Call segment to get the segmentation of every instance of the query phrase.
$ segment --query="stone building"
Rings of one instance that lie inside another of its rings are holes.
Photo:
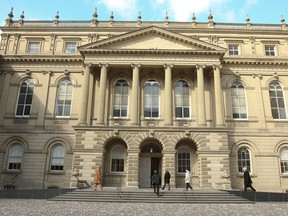
[[[280,24],[252,24],[248,16],[245,23],[216,23],[210,13],[207,22],[198,22],[193,14],[191,22],[170,22],[167,15],[163,21],[153,22],[142,21],[140,13],[136,21],[115,21],[113,15],[106,21],[98,20],[96,10],[90,21],[60,21],[58,12],[53,21],[29,21],[24,19],[24,14],[15,20],[12,9],[2,29],[0,52],[0,187],[8,189],[47,188],[63,188],[76,187],[77,182],[73,172],[78,172],[80,180],[92,183],[96,167],[102,166],[103,182],[105,187],[129,187],[140,188],[151,187],[151,173],[156,169],[163,175],[166,169],[171,173],[171,187],[183,188],[185,169],[190,170],[193,176],[192,184],[194,188],[209,189],[243,189],[242,167],[247,165],[256,189],[260,191],[288,191],[288,118],[287,112],[288,84],[288,29],[283,17]]]

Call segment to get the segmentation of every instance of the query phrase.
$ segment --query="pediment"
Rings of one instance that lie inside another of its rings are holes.
[[[86,52],[109,51],[116,51],[120,52],[131,51],[150,51],[157,52],[157,51],[173,53],[174,52],[183,52],[212,53],[224,54],[226,51],[226,49],[203,41],[183,35],[154,26],[153,26],[130,32],[124,34],[88,44],[78,47],[80,52],[84,53]]]

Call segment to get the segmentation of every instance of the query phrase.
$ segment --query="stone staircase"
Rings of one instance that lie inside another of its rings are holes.
[[[73,191],[48,199],[50,201],[65,201],[88,202],[116,202],[123,203],[127,202],[132,203],[193,203],[231,203],[240,204],[255,203],[253,202],[238,196],[231,194],[226,191],[212,190],[200,190],[186,191],[182,189],[176,189],[168,191],[161,190],[159,198],[153,191],[153,189],[141,189],[127,190],[107,189],[105,187],[103,191],[94,191],[90,189],[81,190],[77,189]]]

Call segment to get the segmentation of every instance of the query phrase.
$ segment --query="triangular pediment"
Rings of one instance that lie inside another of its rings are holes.
[[[206,42],[170,31],[158,27],[153,26],[134,31],[123,34],[99,41],[84,45],[79,47],[79,51],[83,53],[88,52],[94,52],[108,50],[121,51],[127,51],[131,50],[136,51],[136,50],[141,51],[149,50],[151,51],[158,52],[157,51],[174,53],[175,52],[184,52],[211,53],[216,53],[221,54],[226,52],[226,49]]]

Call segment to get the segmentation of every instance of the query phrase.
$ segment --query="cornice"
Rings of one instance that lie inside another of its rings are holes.
[[[18,56],[12,55],[14,56],[9,56],[5,55],[7,56],[3,56],[0,58],[0,62],[84,62],[84,60],[82,57],[76,56],[78,57],[66,56],[51,56],[53,55],[45,56]]]
[[[269,58],[223,58],[222,64],[232,64],[249,65],[280,65],[278,66],[284,65],[288,65],[288,61],[287,58],[279,59],[280,58],[273,59]]]

